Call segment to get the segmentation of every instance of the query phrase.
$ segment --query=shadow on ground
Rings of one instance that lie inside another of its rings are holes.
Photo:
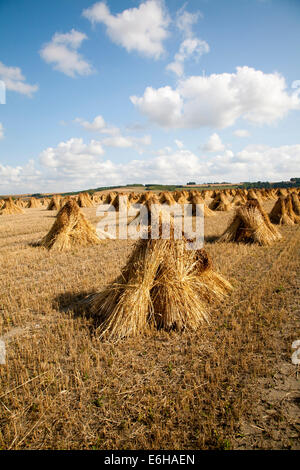
[[[84,291],[79,293],[69,292],[65,292],[60,294],[54,298],[53,303],[53,308],[57,310],[62,313],[66,313],[72,315],[74,319],[79,318],[85,318],[90,321],[90,328],[91,332],[100,326],[101,322],[100,318],[93,315],[90,310],[90,300],[97,291]]]
[[[204,238],[204,242],[207,243],[213,243],[217,241],[219,237],[217,236],[208,236]]]

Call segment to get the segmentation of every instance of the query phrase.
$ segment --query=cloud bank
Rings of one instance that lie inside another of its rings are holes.
[[[267,73],[245,66],[237,67],[235,73],[212,74],[208,76],[193,76],[179,81],[177,88],[167,86],[156,89],[148,86],[142,96],[130,96],[131,101],[140,113],[161,127],[168,128],[198,128],[206,126],[214,128],[225,128],[233,125],[238,119],[242,119],[252,124],[260,125],[265,124],[271,124],[286,116],[290,110],[300,110],[300,103],[299,90],[288,93],[284,77],[277,73]]]
[[[56,147],[49,147],[40,153],[38,170],[32,159],[27,165],[14,167],[0,165],[0,193],[4,194],[11,193],[51,191],[59,192],[93,188],[103,186],[136,183],[184,184],[190,180],[199,182],[228,181],[236,182],[266,180],[272,181],[287,180],[300,173],[300,144],[275,147],[256,145],[247,146],[238,152],[234,153],[230,150],[225,150],[208,155],[202,152],[196,153],[184,148],[179,140],[174,149],[166,147],[156,152],[156,155],[131,160],[124,163],[115,163],[105,156],[103,148],[100,142],[93,140],[85,144],[82,139],[73,138],[67,141],[59,143]]]

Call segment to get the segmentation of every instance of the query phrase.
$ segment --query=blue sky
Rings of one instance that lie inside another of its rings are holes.
[[[6,84],[6,104],[0,104],[0,194],[77,190],[101,186],[135,183],[182,183],[186,182],[280,180],[298,176],[300,172],[300,83],[299,56],[300,34],[300,2],[296,0],[143,0],[111,0],[97,2],[84,0],[0,0],[0,80]]]

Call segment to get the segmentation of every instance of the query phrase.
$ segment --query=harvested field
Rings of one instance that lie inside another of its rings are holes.
[[[104,288],[118,276],[133,250],[134,242],[129,240],[104,240],[96,246],[75,247],[63,253],[31,245],[47,234],[54,223],[58,211],[48,211],[44,208],[24,209],[24,214],[2,215],[0,221],[0,337],[6,344],[6,363],[0,365],[0,449],[300,449],[299,367],[291,362],[293,340],[300,340],[299,268],[300,226],[296,225],[279,227],[283,238],[269,246],[249,245],[234,243],[215,243],[229,225],[235,210],[217,212],[205,220],[205,249],[212,258],[214,266],[234,287],[233,293],[222,299],[217,299],[210,307],[210,322],[201,324],[197,331],[181,332],[156,331],[149,335],[125,339],[116,344],[99,339],[97,320],[86,314],[81,299]],[[92,225],[96,224],[96,207],[80,209]],[[261,203],[268,214],[274,205],[274,200]]]

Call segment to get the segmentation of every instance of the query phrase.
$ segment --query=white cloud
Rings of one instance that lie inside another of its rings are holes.
[[[202,16],[199,11],[193,14],[184,10],[185,4],[177,14],[176,26],[183,34],[184,39],[179,47],[179,51],[175,54],[173,62],[167,65],[166,69],[172,71],[179,77],[184,74],[184,61],[192,59],[197,62],[202,55],[209,52],[210,48],[207,42],[196,37],[193,32],[192,27],[198,20],[198,16]]]
[[[78,159],[78,153],[71,154],[69,146],[60,146],[52,150],[57,154],[53,161],[61,179],[73,184],[77,181],[87,187],[92,187],[93,181],[97,184],[101,178],[101,184],[106,185],[126,184],[130,181],[140,181],[146,183],[152,182],[157,183],[182,183],[191,178],[201,181],[226,181],[271,180],[289,179],[300,171],[300,145],[276,147],[260,146],[248,146],[235,155],[230,149],[207,158],[203,156],[199,156],[187,149],[178,149],[172,152],[170,148],[163,149],[156,157],[132,160],[125,163],[115,163],[109,160],[104,160],[95,154],[87,166],[85,158]]]
[[[51,191],[59,192],[92,188],[102,186],[127,184],[132,182],[176,184],[186,183],[189,179],[199,182],[220,181],[230,181],[235,182],[265,180],[274,181],[287,180],[300,173],[300,144],[277,147],[261,146],[248,146],[236,154],[229,150],[207,157],[203,155],[198,155],[186,149],[171,150],[168,146],[158,151],[154,157],[133,160],[123,163],[116,163],[103,157],[103,152],[98,142],[92,141],[85,145],[81,139],[73,138],[66,142],[62,142],[56,147],[47,149],[39,155],[42,171],[36,170],[32,161],[25,166],[12,167],[0,165],[0,193],[5,194],[11,193]]]
[[[152,152],[153,154],[158,155],[162,155],[171,154],[172,152],[172,148],[170,146],[166,146],[162,148]]]
[[[61,142],[56,148],[50,147],[48,148],[41,153],[39,159],[41,164],[50,168],[62,168],[67,172],[75,172],[79,169],[86,168],[86,169],[95,164],[97,157],[104,154],[103,148],[100,142],[93,140],[88,144],[85,144],[81,138],[72,138],[66,142]]]
[[[130,99],[140,112],[148,117],[152,121],[163,127],[180,127],[179,124],[182,118],[182,112],[183,102],[182,98],[177,90],[173,90],[169,85],[158,89],[154,89],[151,87],[147,87],[142,97],[131,96]]]
[[[0,140],[4,138],[4,129],[2,123],[0,123]]]
[[[184,7],[179,10],[177,14],[176,25],[179,30],[183,33],[185,37],[193,36],[192,26],[197,23],[199,17],[203,17],[202,12],[198,11],[194,13],[186,12],[188,11],[184,10],[185,4]]]
[[[213,133],[209,138],[207,143],[203,146],[203,150],[209,152],[222,152],[225,150],[225,146],[222,142],[220,137],[217,133]]]
[[[115,43],[125,48],[128,52],[137,51],[142,54],[157,59],[164,53],[163,41],[167,38],[168,34],[167,28],[170,21],[161,0],[147,0],[136,8],[127,9],[115,15],[112,15],[107,5],[103,2],[96,3],[87,9],[83,11],[83,16],[87,18],[93,23],[101,23],[105,24],[107,33],[111,40]]]
[[[134,137],[128,136],[125,137],[121,135],[117,135],[112,137],[106,138],[101,141],[102,144],[106,146],[121,148],[128,148],[133,147],[140,148],[140,146],[150,145],[151,143],[151,136],[138,137]]]
[[[300,144],[296,145],[287,145],[278,147],[260,146],[247,146],[241,151],[237,153],[233,160],[234,164],[244,168],[245,180],[247,175],[253,175],[259,179],[267,176],[271,180],[279,180],[299,174],[300,168]]]
[[[139,151],[141,151],[141,147],[147,145],[147,146],[151,144],[151,136],[146,135],[142,137],[125,136],[121,135],[121,132],[119,128],[107,125],[104,119],[101,115],[97,115],[92,122],[86,121],[80,118],[77,118],[73,121],[78,123],[87,130],[98,133],[102,134],[106,134],[110,136],[104,139],[102,139],[100,143],[104,145],[109,147],[124,148],[135,148]]]
[[[150,120],[165,128],[198,128],[206,126],[217,128],[223,128],[233,125],[239,117],[253,124],[271,124],[282,118],[291,110],[300,110],[300,104],[299,89],[288,94],[284,77],[277,73],[268,74],[246,66],[237,68],[235,73],[213,74],[209,76],[192,76],[186,79],[180,80],[177,88],[173,89],[169,86],[156,89],[148,86],[145,90],[144,95],[140,97],[134,96],[130,98],[132,102],[142,114],[146,115]]]
[[[33,93],[38,90],[38,85],[31,85],[25,82],[26,79],[22,73],[21,69],[18,67],[11,67],[4,65],[0,60],[0,78],[5,84],[7,90],[13,91],[32,97]]]
[[[75,119],[75,122],[78,122],[86,129],[94,131],[102,131],[106,126],[105,122],[102,116],[100,115],[98,116],[96,116],[92,122],[84,121],[82,119],[78,118]]]
[[[250,135],[249,131],[244,129],[238,129],[234,131],[233,134],[238,137],[242,138],[247,137],[251,136]]]
[[[121,148],[128,148],[133,146],[133,143],[131,139],[129,138],[124,137],[120,135],[118,135],[116,136],[110,137],[103,140],[102,143],[107,146]]]
[[[34,160],[30,160],[25,166],[18,166],[14,167],[7,165],[5,166],[0,163],[0,194],[10,194],[14,193],[16,194],[26,192],[34,191],[40,185],[41,172],[35,168]],[[39,190],[42,190],[41,186]]]
[[[187,38],[180,44],[179,53],[175,54],[174,61],[167,65],[166,69],[172,71],[178,76],[182,76],[184,72],[184,62],[188,59],[192,58],[196,61],[198,61],[200,57],[204,54],[209,52],[210,50],[208,43],[206,41],[195,38]]]
[[[65,143],[60,143],[56,148],[46,149],[40,156],[40,163],[45,166],[47,171],[45,177],[49,181],[56,181],[56,188],[60,182],[64,188],[89,187],[103,185],[111,185],[126,184],[130,181],[160,182],[166,182],[174,180],[184,179],[192,174],[200,168],[198,158],[191,152],[187,150],[178,150],[172,153],[164,153],[153,158],[132,160],[125,163],[115,163],[110,160],[104,160],[91,151],[88,159],[86,155],[87,150],[83,150],[84,158],[81,153],[71,151],[70,141]],[[70,139],[73,141],[78,139]],[[47,187],[47,183],[43,186]]]
[[[85,76],[93,73],[93,67],[86,61],[83,58],[77,51],[81,44],[88,37],[83,33],[82,33],[73,29],[69,32],[64,34],[60,33],[55,33],[50,42],[44,45],[40,51],[41,57],[48,63],[53,64],[54,69],[59,71],[73,78],[78,75]]]
[[[119,133],[120,132],[119,128],[107,125],[104,119],[101,115],[97,115],[92,122],[86,121],[80,118],[75,118],[74,122],[78,123],[87,130],[94,132],[98,132],[104,134],[115,135]]]
[[[175,143],[179,149],[182,149],[184,146],[183,142],[177,139],[175,139]]]

